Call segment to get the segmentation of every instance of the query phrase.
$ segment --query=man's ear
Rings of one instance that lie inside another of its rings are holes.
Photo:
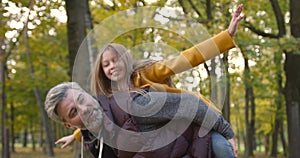
[[[64,123],[63,125],[68,128],[73,130],[77,129],[75,127],[67,123]]]

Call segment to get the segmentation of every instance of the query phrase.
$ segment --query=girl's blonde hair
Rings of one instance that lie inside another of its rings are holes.
[[[103,95],[110,96],[112,93],[112,80],[108,79],[103,70],[101,64],[102,57],[104,52],[109,51],[114,52],[118,54],[120,58],[124,63],[126,71],[125,73],[124,80],[121,81],[123,82],[118,82],[118,84],[122,87],[130,87],[131,83],[130,82],[130,78],[131,74],[133,71],[133,66],[134,62],[132,57],[123,45],[115,43],[111,43],[107,45],[106,45],[97,56],[95,63],[94,68],[91,72],[91,90],[94,95]]]
[[[111,43],[107,45],[106,45],[97,56],[94,68],[91,72],[91,90],[94,95],[103,95],[108,96],[112,95],[113,91],[111,86],[113,81],[107,78],[102,68],[101,64],[102,56],[105,51],[111,51],[116,53],[120,55],[120,58],[124,63],[126,71],[123,82],[117,84],[124,84],[119,86],[124,87],[128,87],[130,91],[135,91],[139,93],[144,93],[144,90],[139,89],[139,87],[135,87],[132,82],[134,77],[137,73],[142,71],[146,69],[152,65],[157,62],[157,61],[150,59],[141,60],[137,62],[135,62],[130,54],[123,45],[115,43]],[[171,87],[175,87],[174,83],[170,77],[166,78],[168,79],[165,79],[164,83]]]

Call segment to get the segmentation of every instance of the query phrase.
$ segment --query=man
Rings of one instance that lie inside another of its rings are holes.
[[[208,131],[215,131],[220,133],[233,143],[233,132],[229,124],[224,120],[222,116],[209,108],[203,102],[193,95],[189,94],[180,94],[161,92],[146,92],[142,94],[132,92],[130,93],[118,93],[108,98],[100,95],[97,100],[87,93],[75,82],[66,82],[53,87],[48,93],[46,97],[45,108],[50,118],[58,122],[62,123],[69,128],[81,128],[85,140],[98,140],[102,137],[105,143],[114,148],[118,157],[191,157],[210,157],[210,142],[210,137],[199,137],[198,132],[200,128],[206,128],[210,122],[203,122],[205,116],[209,116],[214,124],[212,129],[205,129]],[[207,140],[207,144],[197,144],[199,139],[203,139]],[[232,155],[227,157],[235,157],[232,152]],[[209,115],[204,114],[209,113]]]

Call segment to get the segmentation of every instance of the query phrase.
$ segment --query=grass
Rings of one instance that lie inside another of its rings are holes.
[[[20,147],[16,148],[16,153],[11,153],[11,158],[50,158],[49,156],[44,154],[41,148],[37,148],[36,151],[32,151],[32,149],[30,148],[22,148]],[[74,158],[74,151],[70,148],[66,149],[54,148],[55,158]],[[271,158],[270,156],[266,156],[264,153],[260,152],[255,152],[255,158]],[[280,155],[278,154],[277,158],[287,158],[282,155]],[[239,155],[239,158],[243,158],[243,156],[241,152]]]
[[[255,151],[254,153],[254,157],[250,157],[253,158],[275,158],[268,155],[264,155],[266,154],[263,152],[259,152]],[[278,153],[276,158],[286,158],[288,157],[284,157],[283,154],[280,154]],[[239,158],[244,158],[243,152],[239,152]]]
[[[36,151],[32,151],[32,148],[16,148],[16,152],[15,153],[11,153],[11,158],[50,158],[50,156],[44,154],[41,148],[37,148]],[[74,152],[72,150],[68,149],[66,149],[54,148],[55,158],[74,158]]]

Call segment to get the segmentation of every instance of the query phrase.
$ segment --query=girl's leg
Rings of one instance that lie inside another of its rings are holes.
[[[219,133],[215,132],[212,132],[211,138],[212,140],[212,149],[213,153],[216,158],[234,158],[234,156],[232,148],[230,144],[226,138]]]

